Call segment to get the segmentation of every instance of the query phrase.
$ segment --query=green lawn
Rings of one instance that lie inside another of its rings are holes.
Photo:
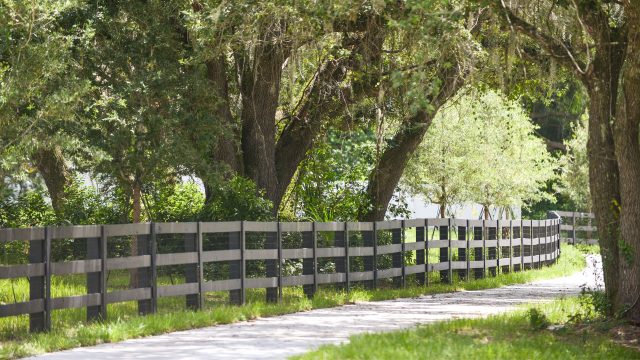
[[[585,323],[594,313],[584,303],[584,298],[573,297],[533,307],[535,311],[523,310],[482,319],[462,319],[425,325],[412,329],[388,333],[359,335],[352,336],[348,344],[337,346],[324,346],[315,351],[294,358],[297,359],[493,359],[640,359],[640,352],[617,344],[611,341],[606,331],[612,324],[590,320]],[[556,330],[550,330],[550,324],[561,324]],[[577,318],[582,319],[580,324],[572,321]]]
[[[376,290],[354,288],[350,293],[328,288],[320,290],[313,299],[307,299],[300,288],[286,288],[282,304],[269,304],[264,302],[264,291],[247,291],[248,304],[243,306],[220,305],[220,294],[211,293],[203,311],[184,311],[184,297],[159,299],[159,312],[153,315],[143,316],[136,315],[136,304],[132,302],[108,305],[109,318],[106,322],[85,323],[85,309],[74,309],[54,311],[52,315],[53,329],[50,333],[32,334],[27,332],[28,316],[0,318],[0,358],[15,358],[76,347],[86,346],[175,331],[228,323],[313,309],[331,307],[357,301],[373,301],[463,290],[478,290],[568,275],[585,267],[584,253],[573,247],[565,246],[557,264],[537,270],[505,274],[467,282],[456,279],[453,284],[434,283],[429,286],[408,286],[404,288],[383,288]],[[84,288],[77,284],[77,279],[57,278],[53,288],[55,296],[82,294]],[[12,302],[12,291],[25,292],[25,284],[18,286],[7,281],[0,281],[0,301]]]

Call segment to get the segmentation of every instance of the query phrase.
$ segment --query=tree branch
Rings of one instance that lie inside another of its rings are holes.
[[[587,71],[587,65],[573,56],[574,51],[570,46],[561,41],[557,41],[552,37],[542,32],[536,27],[514,14],[512,10],[505,5],[504,0],[496,0],[496,4],[504,11],[507,22],[513,31],[517,31],[527,36],[538,43],[542,47],[552,56],[556,58],[560,61],[568,68],[574,70],[578,77],[583,78]]]

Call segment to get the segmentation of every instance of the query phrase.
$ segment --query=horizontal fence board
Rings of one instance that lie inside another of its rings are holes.
[[[448,226],[449,224],[449,219],[443,218],[438,218],[434,219],[428,219],[428,226],[431,227]]]
[[[426,271],[426,267],[425,264],[417,264],[419,265],[414,265],[406,266],[405,270],[405,274],[407,275],[419,273],[423,273]]]
[[[282,282],[283,286],[294,286],[309,285],[314,283],[314,275],[299,275],[297,276],[286,276],[282,278]]]
[[[484,221],[482,220],[468,220],[469,227],[473,228],[474,227],[483,227],[484,225]]]
[[[17,241],[43,240],[44,240],[44,228],[40,227],[38,228],[22,228],[4,229],[0,229],[0,242]]]
[[[499,266],[506,266],[510,265],[511,259],[509,258],[502,258],[500,259],[499,260]]]
[[[107,292],[106,297],[106,303],[115,303],[120,302],[131,301],[144,300],[151,299],[151,288],[141,288],[122,290],[110,292]]]
[[[467,246],[467,241],[463,240],[451,240],[451,247],[454,248],[466,248]]]
[[[106,266],[107,270],[113,270],[132,269],[144,267],[149,267],[151,264],[151,259],[150,255],[138,255],[140,256],[135,256],[120,258],[108,258]]]
[[[523,238],[522,240],[522,244],[526,246],[528,246],[532,245],[532,239],[528,238]]]
[[[313,230],[313,223],[309,222],[281,222],[280,224],[280,228],[281,232],[309,232]]]
[[[374,254],[374,248],[372,247],[352,247],[350,248],[349,249],[349,256],[373,256]]]
[[[418,242],[411,242],[405,243],[405,251],[408,251],[421,250],[425,249],[425,243],[424,241],[420,241]]]
[[[282,257],[285,259],[291,259],[312,258],[313,256],[313,249],[311,248],[301,248],[299,249],[282,249]]]
[[[479,269],[484,268],[484,261],[480,260],[471,260],[473,261],[469,261],[469,264],[470,268],[475,269]]]
[[[134,224],[124,224],[104,225],[104,230],[105,236],[110,237],[124,236],[145,235],[150,234],[150,223],[136,223]]]
[[[244,226],[244,231],[251,232],[277,232],[278,228],[278,222],[261,222],[249,221],[245,221]]]
[[[465,261],[452,261],[451,263],[451,267],[453,270],[466,269],[467,267],[467,262]]]
[[[407,219],[409,220],[405,220],[405,226],[406,228],[423,227],[425,226],[425,219]]]
[[[347,225],[347,230],[350,231],[357,231],[355,232],[362,231],[373,231],[374,226],[372,222],[348,222]]]
[[[447,248],[449,245],[449,241],[447,240],[430,240],[428,243],[428,247],[429,249],[436,248]]]
[[[498,245],[501,247],[509,247],[511,245],[511,241],[508,239],[499,239],[498,241]]]
[[[350,272],[349,277],[350,281],[362,281],[373,280],[374,278],[374,272],[372,271],[365,271],[363,272]]]
[[[448,270],[449,268],[449,262],[439,262],[441,263],[437,263],[433,264],[432,270],[435,271]]]
[[[200,226],[201,232],[206,233],[229,233],[240,232],[242,227],[241,225],[241,221],[228,221],[224,222],[203,222]]]
[[[489,267],[496,267],[498,266],[497,261],[497,259],[487,259],[486,262],[486,266]]]
[[[469,241],[469,247],[472,248],[482,248],[484,245],[484,241],[482,240],[471,240],[473,241]]]
[[[540,256],[538,255],[534,255],[533,258],[533,262],[539,262],[540,260]]]
[[[335,248],[319,248],[316,250],[317,254],[317,257],[341,257],[345,256],[345,248],[339,248],[333,247]]]
[[[520,264],[522,259],[520,256],[515,256],[517,257],[512,257],[510,258],[513,264]]]
[[[531,264],[532,262],[532,256],[524,256],[523,259],[523,263],[526,264]]]
[[[451,226],[458,227],[466,227],[467,225],[467,220],[465,219],[451,219]]]
[[[496,240],[485,240],[485,246],[488,247],[497,247],[498,245],[498,241]]]
[[[395,253],[402,251],[402,244],[392,244],[388,245],[379,245],[377,249],[377,254],[380,255]]]
[[[102,260],[98,259],[92,259],[90,260],[79,260],[63,262],[59,262],[51,263],[51,273],[54,275],[83,274],[83,273],[100,272],[102,265]]]
[[[274,259],[278,259],[278,249],[261,249],[257,250],[251,249],[247,249],[245,251],[244,260],[261,260]]]
[[[497,228],[498,226],[498,221],[496,220],[484,220],[484,223],[485,227],[490,228]]]
[[[343,231],[345,226],[344,223],[340,222],[317,222],[316,224],[315,222],[316,230],[317,231]]]
[[[269,277],[265,278],[246,278],[245,281],[245,288],[273,288],[278,286],[278,278],[276,277]]]
[[[45,263],[35,263],[33,264],[20,264],[16,265],[0,266],[0,279],[9,279],[13,278],[24,277],[43,276],[45,272]]]
[[[204,251],[202,254],[202,261],[205,262],[230,261],[234,261],[241,260],[241,249],[233,249],[231,250],[226,250]]]
[[[92,238],[96,238],[101,236],[101,226],[97,225],[83,225],[79,226],[69,226],[53,227],[49,228],[51,235],[52,239],[73,239]]]
[[[398,277],[402,275],[402,269],[400,268],[389,268],[391,269],[378,270],[377,273],[377,278],[381,279],[394,277]]]
[[[188,252],[186,253],[157,254],[156,263],[157,266],[163,266],[185,264],[190,264],[198,262],[198,252]]]
[[[155,223],[155,228],[156,234],[189,234],[193,234],[197,233],[198,222],[186,222],[184,223]]]
[[[399,220],[391,220],[387,221],[380,221],[376,222],[376,229],[379,230],[387,230],[400,229],[402,226],[402,222]]]
[[[241,279],[227,279],[225,280],[209,281],[203,283],[203,291],[208,292],[219,291],[223,291],[236,290],[241,289]]]
[[[25,302],[13,303],[10,304],[0,305],[0,318],[4,317],[15,316],[19,315],[26,314],[36,313],[44,311],[44,299],[38,299]]]
[[[198,283],[183,283],[185,284],[169,285],[163,286],[159,286],[157,291],[159,297],[181,296],[182,295],[199,294],[199,288]]]
[[[572,212],[566,211],[555,211],[556,213],[562,217],[573,217],[575,213],[575,217],[580,218],[595,218],[595,215],[592,213]]]
[[[318,274],[317,277],[317,281],[319,284],[340,283],[345,282],[346,280],[346,275],[343,273],[334,273],[330,274]]]
[[[51,307],[53,310],[62,309],[81,308],[89,306],[96,306],[101,304],[101,297],[100,293],[92,293],[92,294],[73,296],[57,298],[51,298]]]

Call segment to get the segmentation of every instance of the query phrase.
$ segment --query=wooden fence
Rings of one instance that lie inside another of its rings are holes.
[[[579,212],[561,211],[554,211],[561,219],[562,223],[560,228],[561,230],[561,241],[571,244],[589,244],[591,245],[598,244],[597,227],[593,223],[595,219],[595,215],[592,213]]]
[[[51,312],[59,309],[86,308],[88,320],[107,319],[107,304],[137,300],[139,314],[155,313],[159,297],[185,296],[187,308],[201,309],[206,292],[228,291],[231,303],[244,304],[246,289],[265,288],[268,301],[281,301],[283,287],[302,286],[307,296],[312,296],[321,284],[335,284],[347,290],[357,284],[375,289],[381,282],[403,287],[409,275],[414,283],[429,285],[429,272],[440,281],[451,282],[453,276],[481,278],[487,274],[493,276],[500,272],[520,271],[554,263],[560,253],[560,220],[508,220],[414,219],[374,222],[240,222],[152,223],[8,229],[0,229],[0,242],[28,241],[29,263],[0,266],[0,279],[29,278],[29,301],[0,305],[0,317],[29,314],[31,332],[51,329]],[[86,295],[51,298],[51,276],[86,273]],[[63,239],[86,240],[86,254],[82,260],[52,262],[52,244]],[[137,273],[137,283],[116,291],[107,291],[108,271],[124,269]],[[158,285],[158,268],[181,265],[186,283],[172,285]],[[224,263],[225,279],[207,281],[203,273],[205,266],[211,263]],[[113,257],[113,243],[135,243],[131,248],[136,253]],[[162,254],[162,242],[176,240],[181,243],[182,250]],[[303,264],[299,273],[285,273],[283,264],[292,260]],[[260,262],[263,273],[258,276],[246,274],[251,262]],[[429,259],[429,249],[439,254]]]

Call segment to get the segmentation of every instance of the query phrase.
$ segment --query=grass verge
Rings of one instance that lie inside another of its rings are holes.
[[[640,351],[614,343],[609,334],[614,324],[589,319],[593,313],[585,303],[584,297],[571,297],[513,312],[481,319],[462,319],[436,323],[407,330],[380,334],[369,334],[352,336],[348,344],[336,346],[330,345],[321,347],[317,350],[294,358],[299,360],[308,359],[423,359],[427,358],[448,359],[640,359]]]
[[[375,301],[465,290],[479,290],[569,275],[584,268],[585,264],[583,253],[574,247],[565,246],[557,264],[537,270],[510,273],[466,282],[457,280],[452,284],[433,284],[427,287],[421,286],[410,286],[400,289],[390,288],[371,290],[355,288],[349,293],[337,290],[321,289],[313,299],[307,299],[300,289],[286,289],[284,300],[279,304],[266,303],[259,300],[254,300],[243,306],[232,306],[224,305],[200,311],[178,310],[146,316],[118,316],[103,322],[87,323],[63,318],[56,322],[51,332],[34,334],[18,329],[14,318],[0,319],[0,359],[11,359],[78,347],[87,346],[170,332],[247,320],[321,308],[332,307],[359,301]],[[74,315],[73,319],[80,318]]]

